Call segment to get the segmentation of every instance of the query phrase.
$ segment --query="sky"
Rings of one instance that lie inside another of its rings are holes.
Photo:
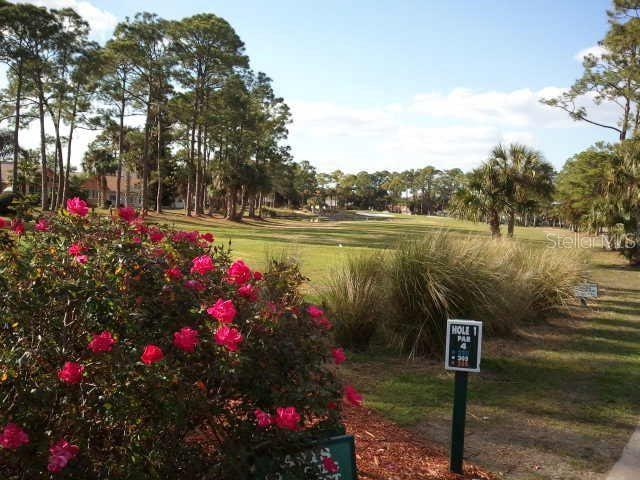
[[[88,19],[94,39],[105,41],[119,20],[146,9],[168,19],[178,19],[202,12],[211,12],[228,20],[244,42],[254,70],[266,72],[273,80],[275,90],[291,107],[293,114],[289,140],[296,161],[308,160],[320,171],[403,170],[431,165],[441,169],[458,167],[467,170],[483,162],[492,146],[500,142],[520,141],[539,149],[558,170],[570,156],[600,140],[615,141],[615,132],[571,120],[566,113],[538,103],[540,98],[558,95],[582,74],[581,55],[595,48],[607,29],[606,9],[610,6],[609,0],[465,0],[459,1],[411,0],[322,0],[170,0],[39,0],[31,2],[52,7],[71,6]],[[592,109],[593,119],[615,122],[618,113],[611,104]],[[75,149],[74,162],[77,166],[91,134],[83,133]],[[38,143],[35,123],[25,143],[29,146]]]

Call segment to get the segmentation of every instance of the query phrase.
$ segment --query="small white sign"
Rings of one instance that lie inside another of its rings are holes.
[[[597,283],[588,282],[584,282],[584,283],[577,285],[574,290],[574,293],[577,298],[598,298],[598,287]]]

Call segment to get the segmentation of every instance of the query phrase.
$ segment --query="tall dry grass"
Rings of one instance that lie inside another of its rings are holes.
[[[336,339],[339,344],[355,349],[364,349],[368,346],[378,327],[385,319],[388,307],[385,301],[387,296],[383,290],[386,267],[386,257],[383,253],[371,254],[362,253],[348,258],[342,266],[332,271],[327,285],[322,294],[323,302],[331,311],[334,324]]]
[[[340,338],[346,346],[354,346],[353,339],[358,338],[360,348],[371,336],[344,335],[344,331],[357,332],[360,327],[368,332],[376,328],[383,332],[386,341],[412,356],[440,354],[443,349],[447,318],[462,318],[483,320],[487,334],[506,335],[525,322],[542,318],[573,302],[573,289],[584,277],[583,264],[577,255],[567,250],[560,251],[549,248],[536,248],[511,240],[485,240],[472,237],[461,239],[445,231],[438,231],[419,239],[403,241],[387,254],[383,264],[363,257],[349,260],[332,278],[330,287],[324,294],[325,301],[333,312]]]

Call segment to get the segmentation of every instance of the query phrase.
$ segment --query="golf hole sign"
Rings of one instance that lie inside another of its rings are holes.
[[[587,298],[598,298],[598,284],[591,282],[584,282],[574,287],[574,295],[578,298],[584,299]]]
[[[471,372],[480,372],[482,332],[482,322],[476,321],[451,319],[447,321],[446,345],[445,368],[449,370]]]

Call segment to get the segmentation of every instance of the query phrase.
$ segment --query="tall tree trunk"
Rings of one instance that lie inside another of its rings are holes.
[[[18,64],[18,69],[16,81],[16,91],[15,114],[15,123],[13,135],[13,145],[14,149],[13,154],[13,161],[12,184],[14,192],[17,192],[18,178],[18,171],[19,149],[20,151],[19,142],[20,119],[21,107],[21,97],[23,78],[23,69],[22,60],[20,60]],[[0,174],[0,186],[2,183],[1,172]]]
[[[162,130],[161,121],[160,108],[158,103],[157,120],[157,183],[156,206],[156,213],[162,213],[162,185],[161,162],[161,128]]]
[[[62,207],[63,199],[62,200],[64,185],[64,162],[63,158],[62,145],[60,135],[60,112],[58,112],[58,117],[54,124],[56,146],[58,166],[58,171],[59,171],[56,197],[55,208],[56,210]]]
[[[509,212],[508,221],[508,237],[512,238],[514,234],[515,224],[515,214],[514,210]]]
[[[45,124],[44,101],[44,95],[41,80],[37,79],[38,87],[38,108],[40,128],[40,143],[41,165],[42,172],[41,175],[41,207],[43,211],[48,210],[48,177],[47,170],[46,147]]]
[[[63,203],[67,196],[69,188],[70,166],[73,136],[75,127],[75,120],[77,112],[77,88],[74,95],[71,119],[70,121],[67,151],[66,165],[64,179],[62,197]]]
[[[256,218],[256,213],[255,215],[256,209],[256,195],[252,193],[248,195],[248,200],[247,198],[248,206],[248,214],[250,218]]]
[[[201,201],[202,185],[202,125],[198,124],[197,142],[196,167],[195,190],[195,209],[196,215],[204,214],[202,207]]]
[[[123,79],[123,84],[122,95],[120,100],[119,123],[118,146],[118,161],[116,177],[116,206],[119,207],[121,203],[121,182],[123,159],[124,131],[125,100],[125,91],[124,86],[125,82]],[[127,199],[126,203],[128,203]]]
[[[125,206],[129,206],[129,204],[131,196],[131,173],[129,169],[126,169],[125,176]]]
[[[56,149],[58,153],[58,187],[56,193],[56,211],[58,208],[62,208],[62,193],[64,190],[64,161],[62,157],[62,143],[60,139],[60,125],[58,125],[56,129]]]
[[[143,216],[148,211],[148,193],[149,171],[149,150],[150,133],[151,111],[151,94],[148,101],[144,135],[143,156],[143,164],[142,169],[143,173],[142,184],[142,206]]]
[[[206,207],[207,193],[207,186],[209,167],[210,151],[209,147],[208,130],[206,123],[204,127],[203,140],[203,145],[202,186],[200,194],[201,197],[200,200],[201,207],[203,214]]]
[[[192,193],[191,191],[192,189],[191,176],[189,173],[187,180],[186,194],[185,203],[186,215],[191,217],[192,213],[192,208],[191,197]]]
[[[501,237],[500,226],[500,221],[499,214],[496,210],[492,210],[489,215],[489,222],[492,238],[497,238]]]
[[[56,191],[55,186],[57,183],[58,174],[57,165],[58,167],[57,162],[54,158],[53,167],[53,176],[52,185],[53,189],[51,192],[49,206],[50,211],[55,209],[56,199],[56,195],[57,189]],[[57,157],[57,152],[55,154]]]
[[[232,220],[237,220],[236,216],[237,192],[237,187],[230,187],[227,192],[226,211],[226,218]]]

